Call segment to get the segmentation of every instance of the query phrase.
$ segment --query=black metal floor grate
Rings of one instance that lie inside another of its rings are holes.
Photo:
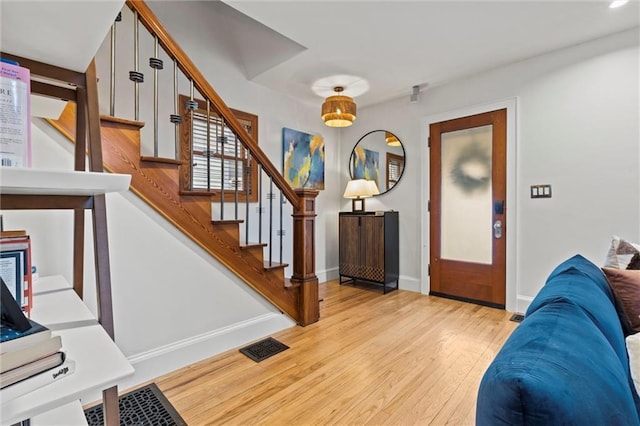
[[[510,319],[512,321],[520,323],[521,322],[524,320],[524,315],[522,314],[513,314]]]
[[[255,361],[259,362],[285,350],[290,347],[270,337],[263,340],[240,349],[240,352]]]
[[[156,385],[154,383],[122,395],[119,398],[120,424],[122,426],[186,426],[187,424]],[[86,419],[89,426],[102,426],[104,422],[103,405],[101,404],[84,410]]]

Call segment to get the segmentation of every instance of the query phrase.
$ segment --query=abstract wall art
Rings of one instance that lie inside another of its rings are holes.
[[[283,174],[288,183],[294,188],[303,188],[324,189],[324,164],[325,162],[324,141],[321,135],[314,135],[283,127]]]
[[[379,171],[379,152],[370,150],[360,147],[356,147],[353,152],[353,179],[363,179],[375,181],[376,185],[379,187],[378,177]]]

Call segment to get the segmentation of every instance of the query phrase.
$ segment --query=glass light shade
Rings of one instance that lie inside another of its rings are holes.
[[[400,146],[402,145],[398,138],[393,134],[389,132],[385,132],[385,140],[388,146]]]
[[[364,179],[357,179],[349,181],[345,190],[343,197],[346,198],[350,198],[354,199],[359,198],[367,198],[379,194],[378,188],[374,181],[368,181]]]
[[[326,125],[332,127],[346,127],[352,125],[354,120],[356,119],[356,105],[351,97],[340,95],[336,95],[325,98],[326,99],[322,106],[321,116]]]

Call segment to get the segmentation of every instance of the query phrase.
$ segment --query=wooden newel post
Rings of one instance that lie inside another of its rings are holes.
[[[315,271],[315,200],[319,193],[318,190],[301,188],[295,190],[300,202],[298,206],[294,206],[293,217],[293,274],[290,280],[292,285],[299,286],[300,291],[299,302],[299,314],[298,323],[303,326],[317,322],[319,318],[318,278]]]

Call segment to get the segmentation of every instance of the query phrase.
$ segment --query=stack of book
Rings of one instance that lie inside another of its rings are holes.
[[[4,281],[0,278],[2,289],[2,311],[0,327],[0,399],[2,403],[34,390],[72,374],[75,370],[75,363],[71,360],[66,359],[62,346],[61,337],[51,333],[50,329],[32,320],[25,317],[20,307],[9,294],[9,290]]]

